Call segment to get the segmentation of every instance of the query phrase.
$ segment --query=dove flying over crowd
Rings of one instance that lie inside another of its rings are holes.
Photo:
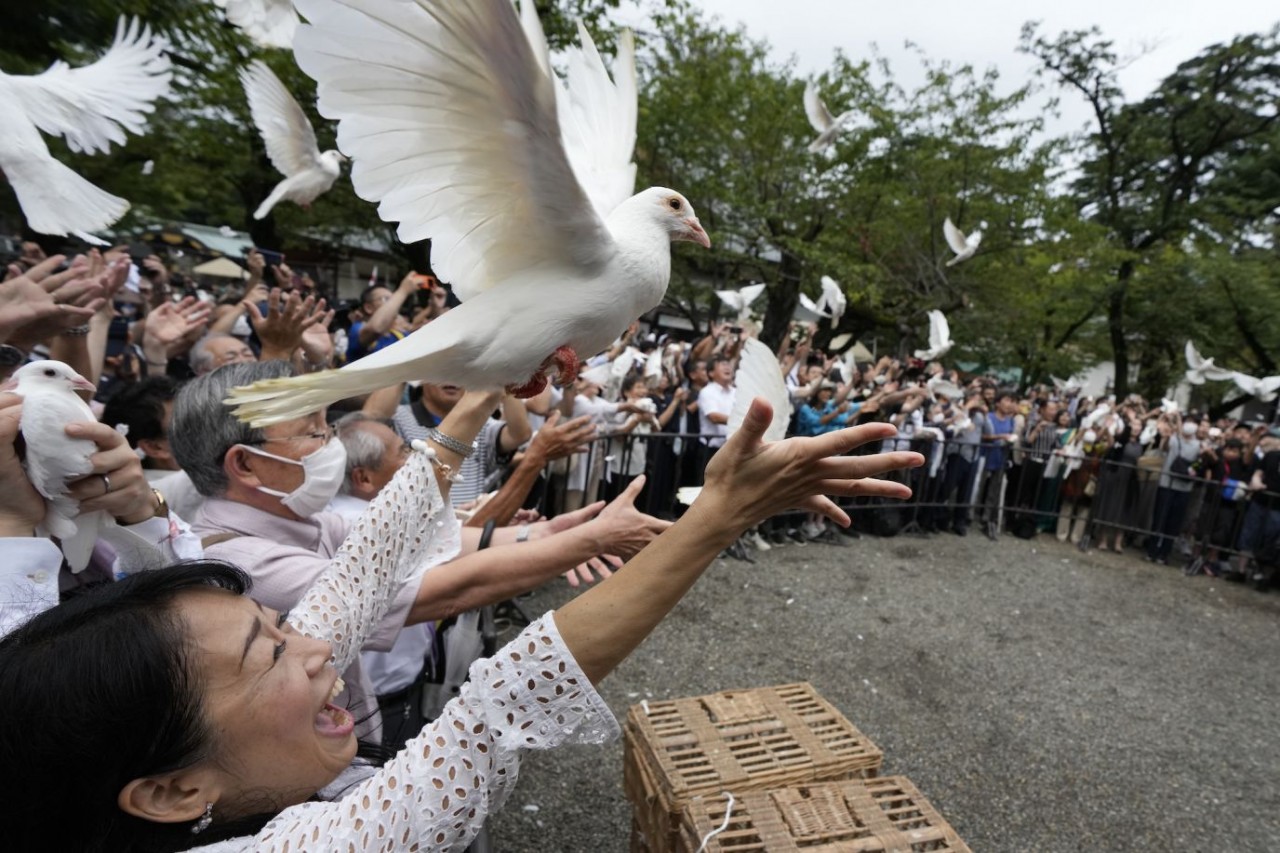
[[[1192,342],[1188,340],[1185,345],[1185,357],[1188,368],[1184,376],[1188,382],[1195,385],[1201,385],[1208,381],[1225,381],[1234,379],[1234,372],[1224,368],[1217,367],[1212,358],[1206,359],[1202,357]]]
[[[735,290],[715,290],[716,295],[725,306],[735,312],[736,319],[740,322],[749,320],[752,316],[751,307],[765,291],[766,287],[765,283],[757,283]]]
[[[240,75],[254,121],[264,141],[268,156],[275,168],[285,176],[253,213],[254,220],[263,219],[279,201],[292,201],[305,207],[331,188],[341,171],[341,163],[347,159],[337,150],[319,151],[313,127],[298,103],[267,65],[255,59]]]
[[[810,153],[824,153],[834,144],[837,137],[858,115],[858,111],[853,109],[846,111],[837,117],[833,117],[820,96],[817,86],[812,80],[805,85],[804,104],[806,115],[813,129],[819,134],[808,146]]]
[[[544,388],[553,369],[563,385],[576,378],[580,358],[603,350],[635,319],[660,303],[669,282],[671,241],[711,244],[689,202],[676,191],[656,186],[633,195],[636,100],[633,37],[621,36],[612,78],[585,29],[569,58],[570,73],[562,82],[550,74],[544,38],[527,0],[523,24],[509,0],[426,0],[394,6],[394,15],[381,0],[297,0],[305,20],[294,39],[295,56],[303,70],[317,81],[320,113],[338,121],[339,147],[353,158],[352,183],[360,197],[378,202],[382,219],[399,222],[398,234],[404,242],[433,238],[433,268],[463,302],[405,339],[341,369],[261,383],[231,393],[239,417],[259,425],[283,421],[368,389],[413,379],[479,388],[503,387],[520,397],[532,396]]]
[[[955,342],[950,339],[949,324],[943,312],[936,310],[931,310],[927,313],[929,320],[929,342],[928,349],[914,351],[915,358],[927,361],[933,361],[939,359],[953,348]]]
[[[5,120],[0,126],[0,169],[11,183],[29,227],[39,233],[62,236],[74,235],[90,243],[104,244],[89,233],[111,226],[130,208],[128,202],[96,186],[53,157],[40,133],[63,137],[72,151],[90,153],[108,152],[112,144],[124,145],[126,133],[141,134],[156,101],[169,93],[171,71],[165,43],[137,20],[120,19],[112,46],[96,63],[74,69],[60,60],[40,75],[14,76],[0,72],[0,102],[5,105]]]
[[[1280,376],[1274,376],[1263,378],[1257,378],[1250,375],[1238,372],[1231,372],[1231,379],[1239,389],[1245,393],[1255,397],[1260,402],[1266,403],[1274,401],[1280,393]]]
[[[943,228],[945,240],[955,256],[946,262],[947,267],[953,266],[971,258],[976,252],[981,242],[982,236],[981,230],[976,230],[967,236],[954,225],[948,216],[944,221]]]

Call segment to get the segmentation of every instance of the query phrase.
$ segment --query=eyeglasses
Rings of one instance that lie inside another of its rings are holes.
[[[335,433],[332,427],[326,426],[325,430],[313,432],[298,436],[276,437],[271,437],[243,442],[241,444],[259,445],[271,442],[283,442],[313,440],[327,442],[334,437]]]

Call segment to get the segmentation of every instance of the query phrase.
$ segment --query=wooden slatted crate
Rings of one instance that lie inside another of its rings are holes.
[[[728,790],[736,792],[774,789],[811,782],[875,776],[882,762],[882,752],[807,682],[656,702],[631,707],[624,730],[624,788],[632,804],[636,828],[647,849],[660,853],[676,849],[681,811],[696,797]]]
[[[970,853],[967,845],[907,778],[900,776],[805,785],[770,791],[747,792],[735,797],[727,827],[707,841],[706,853],[777,853],[802,850],[808,853]],[[706,836],[724,825],[728,798],[722,795],[694,798],[682,816],[680,851],[697,851]]]

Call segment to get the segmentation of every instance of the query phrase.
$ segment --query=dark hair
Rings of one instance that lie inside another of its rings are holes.
[[[632,373],[625,378],[621,387],[621,393],[626,394],[638,384],[645,384],[645,377],[637,373]]]
[[[114,428],[123,423],[127,428],[125,436],[131,448],[137,448],[139,441],[165,438],[163,423],[165,403],[173,400],[178,390],[178,383],[170,376],[156,376],[147,378],[135,383],[124,385],[106,402],[101,421]]]
[[[716,355],[707,360],[706,365],[708,372],[714,371],[717,366],[723,363],[731,363],[731,359],[722,355]]]
[[[190,766],[206,758],[212,733],[204,716],[200,684],[193,678],[189,643],[173,605],[182,594],[195,589],[220,589],[244,595],[251,581],[238,567],[199,560],[102,584],[34,617],[0,641],[0,737],[0,751],[6,771],[0,784],[0,799],[5,805],[4,846],[20,850],[135,851],[176,851],[217,839],[212,831],[193,837],[190,823],[155,823],[127,814],[116,804],[120,791],[129,781]]]
[[[1007,390],[997,391],[995,402],[999,402],[1005,399],[1008,399],[1017,402],[1017,396],[1014,392]]]
[[[362,306],[369,303],[374,292],[379,289],[391,291],[393,289],[386,285],[378,284],[367,286],[361,293],[359,299],[359,304]]]

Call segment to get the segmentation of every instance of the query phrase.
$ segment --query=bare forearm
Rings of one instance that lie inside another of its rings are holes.
[[[436,620],[502,601],[531,590],[600,553],[604,548],[587,524],[537,541],[496,546],[461,557],[428,571],[422,580],[416,600],[409,613],[406,624]]]
[[[78,373],[96,384],[97,376],[93,369],[93,363],[87,344],[87,335],[72,335],[61,334],[53,336],[50,346],[50,358],[65,363]]]
[[[481,506],[467,522],[466,527],[482,527],[490,520],[494,520],[499,526],[506,525],[522,506],[543,468],[542,458],[536,454],[526,453],[519,465],[495,495]]]
[[[593,684],[598,683],[638,646],[687,592],[721,550],[731,544],[737,532],[726,529],[725,523],[713,513],[702,512],[696,504],[668,531],[649,545],[608,580],[557,610],[554,616],[562,637],[580,666]]]
[[[370,417],[388,419],[394,416],[403,396],[404,382],[377,390],[371,393],[366,400],[362,408],[362,413]]]
[[[359,335],[361,345],[368,346],[389,331],[406,299],[408,294],[401,289],[397,289],[387,301],[380,305],[360,329]]]

